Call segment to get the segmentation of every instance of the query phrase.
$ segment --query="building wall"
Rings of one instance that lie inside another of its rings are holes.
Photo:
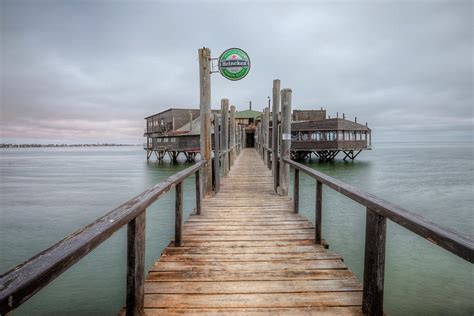
[[[190,111],[192,114],[193,120],[197,118],[200,114],[200,109],[170,109],[166,111],[148,118],[146,125],[148,133],[155,132],[161,133],[168,132],[173,130],[173,116],[174,118],[174,130],[178,129],[190,121]]]
[[[326,110],[294,110],[293,113],[293,121],[315,121],[322,120],[326,119]]]

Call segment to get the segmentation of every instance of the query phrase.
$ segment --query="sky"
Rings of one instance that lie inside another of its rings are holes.
[[[254,109],[262,110],[272,92],[272,79],[280,79],[282,87],[293,89],[293,109],[318,109],[323,106],[331,116],[342,115],[368,124],[372,128],[374,141],[473,141],[473,1],[467,1],[247,1],[86,1],[0,0],[0,143],[90,143],[105,142],[139,144],[143,142],[144,117],[172,107],[199,108],[199,85],[198,48],[208,46],[213,57],[218,57],[226,48],[237,47],[244,49],[250,57],[252,65],[249,76],[238,82],[228,81],[218,73],[212,75],[212,108],[220,108],[220,99],[227,98],[239,110],[247,109],[250,99]]]

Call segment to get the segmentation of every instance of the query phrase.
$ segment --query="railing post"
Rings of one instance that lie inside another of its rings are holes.
[[[385,252],[386,236],[386,218],[380,215],[367,207],[366,216],[365,256],[364,265],[363,300],[362,305],[363,312],[369,315],[383,315],[383,303],[384,281]]]
[[[196,213],[197,215],[201,215],[201,202],[200,183],[200,168],[195,174],[195,183],[196,209]],[[218,161],[219,158],[218,157],[214,158]],[[218,173],[220,171],[217,169],[216,173]]]
[[[182,228],[183,206],[183,182],[181,182],[176,185],[175,208],[175,247],[179,247],[181,246],[182,234]]]
[[[278,129],[278,117],[280,110],[280,80],[276,78],[273,82],[272,115],[272,169],[274,184],[274,191],[278,193],[278,184],[279,170],[278,157],[279,145],[278,134],[279,136]]]
[[[316,183],[316,204],[315,225],[315,243],[321,245],[322,241],[322,188],[322,184],[319,180]]]
[[[298,214],[299,212],[299,170],[296,168],[294,168],[294,182],[293,199],[294,213]]]
[[[220,149],[219,128],[219,118],[218,114],[214,114],[214,175],[214,184],[215,182],[214,192],[216,195],[219,191],[220,187]]]
[[[127,274],[126,297],[126,316],[134,316],[143,315],[144,311],[144,273],[145,251],[145,239],[146,233],[145,229],[146,225],[146,210],[143,210],[137,217],[128,223],[127,230]]]
[[[229,142],[228,144],[229,136],[229,99],[221,99],[221,116],[222,120],[221,125],[221,134],[220,145],[223,155],[222,160],[223,176],[227,176],[229,169]]]
[[[210,195],[212,192],[212,180],[211,141],[211,125],[210,127],[211,114],[211,53],[209,48],[203,48],[198,50],[199,60],[200,88],[200,119],[201,123],[200,128],[200,154],[202,160],[206,160],[206,164],[202,169],[202,187],[204,195]]]
[[[233,105],[231,106],[230,106],[229,127],[229,148],[231,148],[229,159],[230,160],[229,169],[233,167],[236,155],[236,145],[235,138],[236,134],[235,123],[235,106]]]
[[[280,165],[280,194],[284,196],[288,196],[289,178],[289,165],[284,162],[284,158],[289,159],[290,157],[291,143],[291,107],[292,89],[282,89],[281,92],[282,116],[282,127],[281,142]]]

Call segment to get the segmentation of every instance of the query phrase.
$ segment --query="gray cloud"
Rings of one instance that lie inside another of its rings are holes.
[[[252,71],[246,79],[238,82],[227,81],[217,74],[212,76],[212,101],[217,109],[220,98],[226,97],[240,109],[245,109],[250,99],[256,108],[263,108],[271,91],[272,80],[280,77],[283,86],[293,88],[294,108],[307,109],[325,106],[332,116],[337,112],[369,122],[378,140],[428,140],[438,136],[447,139],[472,139],[473,131],[472,59],[473,55],[472,1],[308,2],[239,2],[239,7],[222,2],[160,1],[1,1],[0,31],[1,41],[1,135],[4,141],[40,140],[140,142],[144,124],[143,117],[170,107],[197,107],[199,103],[197,49],[203,46],[211,47],[214,57],[228,47],[243,47],[252,59]]]

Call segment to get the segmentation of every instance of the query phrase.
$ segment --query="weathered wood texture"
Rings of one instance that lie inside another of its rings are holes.
[[[293,212],[291,200],[274,192],[274,186],[271,171],[266,168],[254,149],[244,149],[226,178],[222,179],[220,192],[215,197],[202,200],[201,216],[192,215],[183,226],[181,247],[175,247],[173,242],[165,249],[160,259],[151,268],[145,283],[145,315],[180,315],[184,314],[203,315],[317,315],[341,314],[362,315],[362,285],[345,265],[340,256],[314,243],[315,230],[311,223]]]
[[[280,80],[276,78],[273,82],[273,97],[272,102],[273,100],[272,109],[272,172],[274,183],[274,191],[278,193],[279,167],[278,155],[279,151],[278,126],[280,107]]]
[[[127,231],[127,276],[126,299],[126,311],[127,315],[143,315],[144,297],[144,274],[145,252],[145,241],[146,233],[145,229],[146,223],[146,212],[143,212],[128,224]]]
[[[212,192],[212,176],[211,147],[211,89],[211,52],[209,48],[203,48],[198,50],[199,60],[200,88],[200,153],[202,160],[206,160],[206,165],[202,167],[201,179],[202,183],[201,187],[204,195],[209,196]]]

